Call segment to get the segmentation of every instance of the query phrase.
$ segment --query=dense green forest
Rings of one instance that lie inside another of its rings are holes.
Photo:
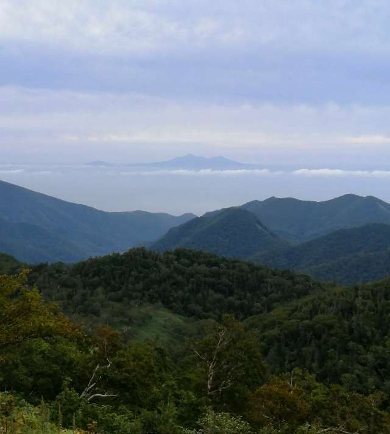
[[[13,257],[9,255],[0,253],[0,274],[15,274],[21,271],[23,267],[22,264]]]
[[[335,261],[326,262],[317,266],[311,267],[305,271],[319,280],[337,282],[347,284],[355,284],[359,282],[368,282],[382,279],[390,274],[390,248],[389,250],[370,253],[359,253],[345,257]]]
[[[390,281],[344,288],[321,284],[306,276],[239,261],[225,259],[206,253],[182,250],[162,254],[134,248],[125,254],[93,259],[70,266],[62,264],[43,264],[21,272],[21,265],[6,255],[0,258],[1,272],[22,274],[0,276],[0,391],[0,433],[159,433],[163,434],[190,433],[256,433],[261,434],[292,433],[390,433]]]
[[[300,200],[293,198],[280,198],[272,197],[263,201],[253,201],[243,205],[243,208],[253,213],[271,230],[287,241],[297,244],[325,235],[337,230],[362,226],[373,223],[390,224],[390,204],[372,196],[364,197],[350,194],[321,202]]]
[[[165,251],[172,250],[176,248],[187,248],[199,250],[203,250],[227,257],[232,257],[244,259],[249,257],[256,253],[270,250],[286,246],[285,242],[266,228],[254,214],[241,208],[228,208],[220,211],[208,213],[201,217],[192,220],[186,223],[172,229],[158,241],[151,246],[152,249],[159,251]]]
[[[186,248],[211,252],[223,256],[248,260],[282,269],[289,269],[306,274],[325,282],[334,282],[340,284],[353,284],[383,279],[390,273],[390,227],[388,219],[390,215],[390,207],[377,199],[348,195],[326,202],[305,202],[294,199],[280,199],[272,198],[263,202],[252,202],[240,208],[230,208],[209,213],[173,228],[150,248],[160,252],[172,250],[176,248]],[[256,216],[266,217],[267,228]],[[365,221],[387,222],[362,225]],[[288,208],[296,206],[295,212],[290,212]],[[295,245],[306,238],[312,240]],[[269,227],[273,228],[278,235],[272,232]],[[333,230],[339,227],[344,229]],[[319,236],[322,232],[327,234]]]
[[[48,265],[44,264],[32,268],[29,279],[31,284],[36,284],[46,299],[58,301],[65,312],[99,317],[110,309],[107,318],[123,314],[123,320],[127,319],[125,306],[130,307],[140,303],[159,304],[177,314],[200,319],[220,319],[224,313],[234,314],[237,319],[244,319],[252,315],[269,311],[285,302],[322,290],[326,287],[306,276],[287,271],[272,270],[271,268],[241,261],[224,259],[209,253],[180,249],[162,254],[139,248],[131,250],[124,254],[113,254],[105,257],[92,259],[70,266],[59,264]]]
[[[289,371],[297,366],[315,373],[320,380],[341,383],[350,390],[365,393],[381,390],[390,395],[390,280],[375,283],[343,288],[335,288],[300,299],[274,310],[270,313],[251,317],[245,323],[248,330],[257,330],[262,338],[262,352],[274,373]]]

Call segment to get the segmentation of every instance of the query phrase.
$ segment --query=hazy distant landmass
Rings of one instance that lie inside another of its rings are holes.
[[[107,211],[121,211],[129,209],[141,209],[153,212],[166,212],[177,216],[190,211],[200,216],[211,210],[226,208],[250,202],[256,199],[263,201],[270,197],[296,197],[290,208],[301,199],[314,201],[325,200],[351,193],[363,196],[374,196],[390,202],[390,193],[384,180],[388,174],[379,170],[351,170],[346,167],[323,169],[319,166],[313,167],[290,165],[270,165],[267,161],[256,160],[256,164],[246,164],[255,161],[248,157],[234,158],[197,156],[190,154],[164,161],[151,162],[147,160],[141,164],[136,160],[119,159],[114,155],[110,157],[91,153],[93,157],[82,161],[23,164],[0,164],[0,179],[21,186],[72,202],[80,203]],[[324,207],[315,205],[319,214]],[[285,200],[284,206],[288,209],[288,205]],[[298,203],[299,210],[303,207]]]
[[[94,160],[96,161],[92,161],[85,164],[88,166],[97,167],[110,167],[114,165],[112,164],[104,161],[98,160]]]
[[[145,164],[141,166],[163,169],[173,169],[196,170],[228,170],[251,169],[255,168],[255,165],[241,163],[226,158],[222,156],[210,157],[197,156],[190,154],[183,156],[174,158],[170,160],[152,163]]]
[[[165,170],[197,170],[195,171],[204,170],[237,170],[254,169],[258,167],[258,166],[250,164],[242,163],[220,156],[210,157],[197,156],[192,154],[186,154],[188,155],[176,157],[172,159],[163,161],[139,163],[119,164],[115,165],[108,162],[99,160],[89,162],[85,165],[95,167],[113,167],[113,166],[139,169],[141,168],[145,170],[149,169],[152,170],[160,169]]]

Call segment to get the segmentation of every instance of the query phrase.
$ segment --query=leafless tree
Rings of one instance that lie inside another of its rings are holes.
[[[89,402],[96,398],[110,398],[117,397],[117,394],[111,394],[98,388],[98,384],[102,377],[104,370],[108,370],[111,366],[111,362],[107,357],[107,365],[102,367],[98,364],[97,364],[89,381],[88,384],[80,396],[80,400],[85,398]]]
[[[230,341],[227,336],[226,329],[221,329],[218,335],[218,340],[211,354],[211,357],[203,356],[195,349],[194,350],[195,354],[206,364],[207,370],[207,392],[208,396],[212,396],[221,392],[231,387],[233,383],[234,377],[233,373],[235,369],[235,366],[227,366],[221,358],[220,353],[226,348]],[[218,384],[216,384],[215,378],[217,374],[221,374],[222,372],[225,378]]]

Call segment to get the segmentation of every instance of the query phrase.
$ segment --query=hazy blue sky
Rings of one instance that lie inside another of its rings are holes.
[[[390,3],[385,0],[112,0],[0,0],[0,155],[2,164],[79,163],[96,159],[118,162],[154,161],[188,153],[210,156],[220,154],[242,161],[270,165],[293,165],[304,169],[321,168],[352,170],[390,170]],[[367,191],[367,176],[350,176],[354,190]],[[380,186],[385,193],[389,178],[382,175]],[[321,172],[324,193],[329,173]],[[314,197],[316,192],[308,186],[306,196]],[[34,186],[33,178],[25,178],[24,184]],[[11,175],[3,170],[0,177],[8,180]],[[42,183],[41,190],[49,189],[48,182]],[[290,195],[287,187],[281,194]]]

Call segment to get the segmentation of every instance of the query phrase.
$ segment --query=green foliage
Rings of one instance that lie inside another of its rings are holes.
[[[53,399],[61,388],[65,371],[77,378],[77,368],[84,357],[85,345],[85,336],[81,329],[67,319],[53,303],[48,304],[43,301],[39,292],[34,288],[30,289],[26,284],[27,279],[25,270],[20,275],[12,277],[4,275],[0,277],[0,388],[8,390],[17,390],[36,401],[43,396]]]
[[[298,300],[284,307],[276,309],[271,313],[250,318],[246,323],[247,327],[258,331],[262,338],[262,350],[271,369],[275,372],[289,371],[298,366],[316,373],[321,380],[344,384],[348,390],[364,393],[370,393],[377,389],[390,393],[390,315],[390,284],[388,280],[378,283],[363,285],[352,288],[344,288],[334,289]]]
[[[36,266],[30,274],[30,283],[36,282],[46,299],[57,299],[66,312],[87,319],[87,334],[61,314],[56,305],[44,302],[41,293],[26,284],[26,274],[0,277],[0,390],[11,390],[12,394],[0,393],[0,433],[67,433],[123,434],[244,433],[272,434],[371,433],[385,434],[390,432],[390,285],[388,281],[348,288],[337,288],[316,283],[309,278],[238,261],[223,259],[211,254],[183,250],[162,254],[136,249],[125,254],[90,260],[73,266],[61,264]],[[229,312],[247,320],[243,323],[225,314]],[[116,332],[106,324],[111,316],[117,328]]]
[[[249,434],[253,432],[250,426],[247,422],[243,421],[241,417],[236,417],[230,414],[226,413],[215,413],[213,410],[209,409],[206,413],[198,422],[200,429],[195,430],[183,429],[183,434]]]
[[[384,278],[390,274],[390,225],[378,224],[373,224],[356,228],[339,230],[327,235],[297,246],[276,250],[272,252],[256,254],[252,258],[255,262],[266,264],[272,267],[293,269],[299,272],[303,272],[325,281],[332,281],[345,284],[353,284],[359,282],[368,282]]]
[[[120,396],[118,399],[136,407],[147,408],[154,408],[155,391],[164,381],[164,356],[150,343],[132,342],[117,353],[113,359],[114,369],[107,373],[107,384],[119,392]]]
[[[384,434],[390,432],[390,415],[387,410],[387,406],[385,396],[379,393],[368,396],[347,392],[342,386],[320,384],[314,377],[297,369],[290,374],[286,374],[278,377],[272,377],[267,384],[263,385],[252,394],[250,402],[248,415],[249,419],[255,426],[274,429],[276,432],[291,433],[318,432],[326,432],[367,433],[380,433]]]
[[[358,283],[365,283],[378,280],[383,279],[390,275],[390,248],[389,250],[370,253],[359,253],[308,268],[306,272],[310,275],[322,281],[332,281],[350,285]]]
[[[125,336],[130,336],[136,340],[142,341],[146,341],[150,340],[155,341],[165,346],[170,345],[174,345],[177,341],[181,339],[184,330],[191,329],[193,322],[187,318],[172,312],[158,305],[143,305],[136,307],[135,305],[126,311],[132,321],[131,325],[122,329]]]
[[[78,384],[84,384],[87,380],[83,367],[89,363],[89,357],[86,351],[88,346],[72,339],[57,336],[43,339],[36,339],[28,341],[8,349],[6,353],[6,359],[2,361],[0,372],[0,388],[10,390],[16,390],[25,397],[29,397],[31,402],[38,404],[42,396],[49,400],[54,399],[61,390],[65,380]]]
[[[80,399],[79,393],[73,389],[65,388],[50,405],[51,414],[51,418],[57,425],[60,423],[65,426],[80,426],[89,432],[111,434],[143,434],[143,422],[135,416],[133,412],[124,407],[116,407],[102,403],[88,403],[87,400]]]
[[[30,282],[37,285],[47,299],[58,301],[65,312],[77,315],[89,323],[89,318],[94,317],[117,326],[131,328],[133,320],[130,314],[134,307],[143,303],[163,306],[177,314],[201,319],[206,318],[218,319],[225,313],[234,314],[239,320],[255,314],[269,311],[279,305],[311,293],[324,290],[324,286],[305,276],[300,276],[288,271],[274,271],[267,267],[234,260],[223,259],[211,254],[186,250],[178,250],[161,254],[141,249],[133,249],[124,254],[115,254],[101,258],[92,259],[69,267],[60,264],[36,266],[30,274]]]
[[[36,288],[30,289],[27,285],[27,272],[23,271],[19,276],[11,277],[4,275],[0,277],[0,361],[4,358],[7,350],[14,346],[41,337],[58,336],[68,336],[74,333],[78,333],[77,328],[60,312],[55,304],[45,304],[40,294]]]
[[[5,274],[15,274],[20,273],[22,264],[14,258],[12,256],[4,254],[0,254],[0,275]]]
[[[0,393],[0,432],[8,434],[82,434],[85,432],[74,427],[70,430],[62,428],[60,424],[53,423],[50,418],[50,412],[46,405],[42,402],[40,406],[35,407],[20,399],[8,393]]]
[[[239,411],[245,408],[250,390],[260,385],[264,380],[266,370],[260,350],[258,336],[251,332],[245,331],[243,325],[230,316],[225,315],[221,323],[210,326],[203,339],[190,342],[190,349],[193,353],[191,371],[193,373],[193,364],[196,365],[195,375],[197,387],[201,395],[207,397],[208,402],[219,408],[228,408],[234,411]]]

